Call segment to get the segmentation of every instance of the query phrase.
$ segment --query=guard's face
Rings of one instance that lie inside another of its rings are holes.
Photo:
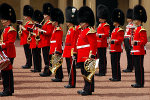
[[[127,18],[127,22],[129,23],[132,22],[132,19]]]
[[[48,15],[45,15],[44,13],[44,19],[47,19]]]
[[[56,21],[52,21],[52,25],[55,26]]]
[[[139,20],[134,20],[133,23],[137,26],[141,24],[141,21]]]
[[[106,19],[99,18],[99,22],[101,23],[106,21]]]
[[[113,24],[115,27],[120,25],[119,24],[118,22],[117,22],[113,22]]]
[[[6,24],[8,21],[9,20],[1,19],[1,24],[2,22],[3,26],[6,26]]]

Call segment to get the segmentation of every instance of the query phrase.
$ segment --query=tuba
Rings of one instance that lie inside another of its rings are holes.
[[[52,73],[52,74],[56,74],[57,69],[62,65],[63,61],[63,59],[61,55],[54,55],[56,54],[52,55],[52,57],[50,61],[52,65],[52,66],[49,67],[49,68]]]
[[[87,80],[89,82],[91,82],[92,78],[96,71],[97,66],[98,68],[99,59],[95,60],[95,59],[90,60],[92,59],[87,59],[84,63],[84,68],[89,74],[87,76],[83,75],[83,78]]]

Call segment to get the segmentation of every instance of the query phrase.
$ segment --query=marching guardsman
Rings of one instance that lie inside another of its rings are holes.
[[[87,76],[89,74],[84,67],[84,63],[87,59],[91,59],[91,60],[95,59],[97,48],[97,41],[96,32],[93,27],[94,25],[95,20],[94,17],[93,11],[89,7],[85,6],[83,7],[81,7],[78,12],[78,16],[79,20],[78,18],[81,28],[81,33],[79,35],[77,42],[77,62],[81,69],[81,71],[82,75]],[[91,82],[90,82],[85,79],[84,80],[85,84],[83,90],[81,90],[77,91],[78,94],[83,95],[92,95],[92,92],[94,92],[94,76],[92,76]]]
[[[23,26],[24,25],[19,25],[19,27],[22,31],[22,34],[18,34],[20,35],[20,45],[23,45],[26,58],[26,63],[23,67],[22,65],[22,68],[31,68],[32,64],[32,56],[31,49],[29,47],[29,43],[30,41],[28,39],[30,32],[26,29],[29,28],[27,27],[32,28],[34,23],[33,24],[32,17],[34,12],[33,8],[29,5],[25,5],[23,11],[24,20],[26,21],[25,25]]]
[[[120,62],[121,52],[123,51],[122,44],[122,43],[124,39],[124,30],[119,26],[123,26],[124,24],[124,13],[119,9],[114,9],[114,10],[112,14],[112,18],[113,24],[115,27],[112,32],[111,35],[110,46],[111,62],[112,74],[112,78],[108,79],[111,81],[121,81],[121,75],[120,66]]]
[[[51,17],[52,23],[54,27],[54,28],[50,42],[50,50],[49,54],[52,56],[53,54],[57,56],[58,55],[62,55],[62,43],[63,31],[61,27],[60,28],[60,24],[63,24],[64,22],[64,15],[62,11],[58,8],[54,8],[51,13]],[[51,80],[54,82],[62,82],[63,77],[62,64],[57,70],[55,74],[55,78]],[[50,66],[52,66],[51,63]]]
[[[132,36],[133,38],[133,33],[135,28],[133,24],[133,9],[128,9],[127,12],[126,16],[128,25],[126,27],[126,31],[124,37],[124,44],[127,57],[127,69],[121,71],[126,72],[132,72],[133,68],[133,57],[130,53],[132,47],[131,42]]]
[[[50,41],[54,27],[52,25],[51,16],[51,12],[53,8],[53,5],[49,3],[45,3],[44,5],[43,3],[43,7],[44,21],[45,21],[43,25],[41,30],[38,31],[41,33],[40,38],[41,40],[39,42],[39,48],[42,48],[42,51],[45,65],[43,73],[40,73],[40,76],[44,77],[46,76],[50,76],[51,72],[50,74],[49,67],[49,61],[51,57],[49,57],[50,45]]]
[[[63,87],[68,88],[74,88],[76,83],[76,72],[75,68],[76,69],[74,65],[73,67],[73,62],[74,60],[73,55],[73,51],[71,54],[71,48],[72,50],[74,39],[74,37],[76,33],[75,26],[77,23],[77,9],[74,7],[69,6],[69,7],[66,8],[66,23],[68,27],[68,31],[66,35],[65,46],[63,52],[63,57],[67,58],[66,59],[67,68],[69,79],[69,84]]]
[[[2,25],[3,23],[4,28],[3,32],[1,36],[2,44],[0,44],[0,49],[5,52],[5,53],[8,57],[10,60],[11,64],[7,65],[9,66],[2,70],[1,71],[3,82],[3,92],[0,92],[0,96],[12,96],[12,95],[14,92],[14,83],[12,67],[15,56],[16,58],[16,53],[15,46],[14,44],[16,39],[17,33],[15,29],[11,24],[16,22],[16,15],[14,9],[9,5],[5,3],[4,3],[0,5],[0,18]]]
[[[147,15],[144,7],[140,5],[136,5],[133,10],[133,22],[136,26],[136,29],[134,31],[134,37],[132,42],[131,43],[133,46],[133,50],[131,50],[131,53],[133,56],[135,71],[135,76],[136,84],[132,84],[131,86],[135,88],[139,88],[144,87],[144,69],[143,65],[144,61],[144,56],[146,53],[146,51],[145,46],[148,40],[147,39],[147,35],[146,31],[143,27],[142,25],[143,21],[145,23],[147,20]]]
[[[107,7],[103,5],[99,5],[97,8],[97,16],[99,19],[100,24],[99,25],[97,29],[97,55],[99,59],[99,73],[94,74],[97,76],[105,76],[105,75],[107,71],[107,61],[106,54],[106,50],[108,46],[107,40],[108,36],[109,38],[110,26],[107,22],[109,16],[109,12]]]
[[[38,47],[38,43],[40,40],[40,34],[38,30],[40,27],[41,29],[41,24],[43,20],[44,17],[43,16],[42,12],[38,10],[35,10],[33,16],[33,18],[31,19],[33,19],[35,24],[35,28],[34,28],[32,33],[31,32],[32,36],[31,34],[30,48],[32,49],[33,58],[34,66],[34,70],[31,72],[41,72],[41,67],[42,69],[41,65],[42,67],[41,60],[41,48]],[[33,32],[35,34],[32,34]]]

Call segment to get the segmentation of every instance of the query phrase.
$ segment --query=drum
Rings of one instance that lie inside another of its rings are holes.
[[[11,63],[9,59],[4,52],[0,50],[0,70],[3,70],[4,69]]]

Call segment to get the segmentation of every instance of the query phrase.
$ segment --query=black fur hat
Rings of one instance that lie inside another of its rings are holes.
[[[51,12],[51,20],[54,21],[58,22],[58,24],[63,24],[64,22],[64,15],[62,11],[60,11],[62,10],[58,8],[54,8]]]
[[[5,3],[4,3],[0,5],[0,18],[2,19],[9,20],[13,23],[17,22],[16,21],[16,15],[14,9],[9,5]]]
[[[123,26],[124,24],[125,17],[123,12],[121,12],[123,11],[117,8],[113,10],[112,16],[112,20],[113,22],[117,22],[121,25]]]
[[[32,18],[34,11],[34,9],[29,5],[25,5],[23,11],[23,15],[26,16],[31,17]]]
[[[98,4],[97,11],[97,17],[99,18],[106,19],[106,21],[109,17],[109,12],[108,7],[107,7],[104,5],[100,4],[99,6]]]
[[[144,7],[140,5],[136,5],[133,10],[133,20],[140,20],[140,21],[145,23],[147,20],[147,16],[146,11]]]
[[[126,18],[133,19],[133,9],[128,8],[130,9],[127,10],[126,17]]]
[[[51,16],[51,12],[53,8],[54,8],[52,4],[48,3],[44,3],[46,4],[43,4],[43,14],[45,14]]]
[[[41,23],[44,17],[43,18],[43,13],[39,10],[35,10],[33,16],[33,20],[38,22]]]
[[[94,14],[91,8],[87,7],[88,6],[84,6],[80,8],[78,12],[78,22],[80,23],[84,22],[82,23],[88,23],[90,27],[91,26],[94,26],[95,22]]]
[[[74,7],[68,6],[66,9],[66,22],[69,22],[75,25],[79,24],[77,22],[77,9]]]

